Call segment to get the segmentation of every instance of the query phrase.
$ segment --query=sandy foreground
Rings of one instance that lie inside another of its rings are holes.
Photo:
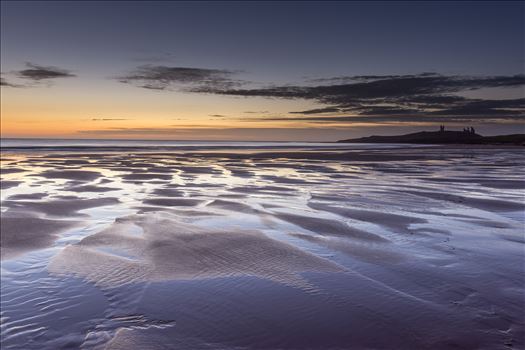
[[[8,151],[2,151],[1,282],[1,349],[521,349],[525,347],[525,155],[521,147],[400,147],[388,149],[341,149],[326,150],[190,151]]]

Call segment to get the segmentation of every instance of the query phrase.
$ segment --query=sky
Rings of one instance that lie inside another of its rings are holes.
[[[442,123],[451,130],[472,126],[483,135],[525,133],[525,2],[298,2],[167,2],[1,1],[1,137],[207,140],[327,141],[372,135],[388,135],[435,129]]]

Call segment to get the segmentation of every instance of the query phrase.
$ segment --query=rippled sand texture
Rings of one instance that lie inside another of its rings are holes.
[[[1,349],[432,349],[517,349],[525,347],[525,154],[521,148],[419,147],[383,149],[352,149],[350,144],[339,149],[279,150],[178,151],[154,152],[36,151],[2,152],[1,285]]]

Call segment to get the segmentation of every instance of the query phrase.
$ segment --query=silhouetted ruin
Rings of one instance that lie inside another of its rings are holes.
[[[445,125],[439,125],[439,131],[425,131],[402,135],[390,136],[379,136],[375,135],[367,137],[352,139],[341,140],[337,142],[360,143],[404,143],[427,144],[502,144],[525,145],[525,134],[520,134],[493,136],[485,137],[476,133],[474,127],[470,126],[457,131],[449,130],[445,130]]]

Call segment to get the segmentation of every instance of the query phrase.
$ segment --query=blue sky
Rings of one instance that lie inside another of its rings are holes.
[[[128,2],[2,1],[1,34],[2,92],[6,91],[3,112],[9,120],[9,126],[30,119],[30,109],[20,112],[21,101],[34,106],[33,110],[47,110],[45,100],[57,107],[56,118],[71,118],[76,124],[95,115],[99,118],[139,120],[143,123],[110,127],[144,127],[147,120],[152,120],[155,127],[170,127],[175,116],[185,119],[185,125],[198,125],[203,129],[210,115],[224,115],[220,123],[211,122],[211,127],[249,127],[242,120],[242,113],[248,109],[263,110],[273,118],[264,124],[265,115],[259,115],[252,127],[275,126],[276,118],[296,117],[298,111],[333,107],[320,97],[310,98],[296,97],[283,99],[278,95],[236,93],[187,88],[188,81],[177,77],[153,92],[140,88],[148,85],[137,79],[124,82],[120,78],[134,76],[140,67],[187,68],[226,72],[229,81],[237,81],[243,90],[291,86],[303,87],[344,82],[326,82],[328,78],[363,76],[383,77],[419,75],[430,72],[448,77],[463,76],[522,76],[524,68],[524,2],[287,2]],[[523,84],[514,83],[510,86],[482,85],[444,93],[484,99],[518,99],[523,97]],[[57,69],[71,73],[69,78],[45,75],[37,79],[19,73],[32,67]],[[495,130],[510,130],[521,127],[520,115],[509,122],[488,125]],[[339,123],[336,127],[355,131],[356,126],[380,129],[386,127],[383,121],[375,126],[356,123]],[[141,95],[145,106],[126,107],[125,100],[132,100]],[[122,106],[120,111],[106,107],[108,94],[114,96],[115,103]],[[349,114],[348,105],[337,105],[339,112],[327,112],[328,116]],[[77,109],[61,107],[61,100],[78,101]],[[308,127],[303,121],[291,120],[284,127]],[[49,111],[35,119],[55,118]],[[133,113],[149,109],[156,110],[150,115]],[[80,100],[88,96],[91,100],[88,108]],[[414,125],[395,125],[409,130]],[[94,129],[87,122],[81,129]],[[483,130],[483,121],[476,120]],[[314,79],[326,79],[317,84]]]

